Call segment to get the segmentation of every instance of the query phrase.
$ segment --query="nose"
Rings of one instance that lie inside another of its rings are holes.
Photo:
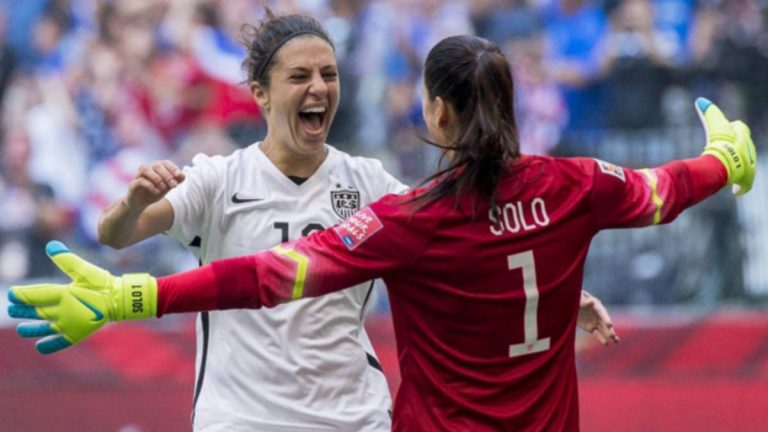
[[[314,73],[311,81],[309,90],[310,94],[311,94],[320,98],[324,98],[328,92],[328,86],[323,77],[321,73]]]

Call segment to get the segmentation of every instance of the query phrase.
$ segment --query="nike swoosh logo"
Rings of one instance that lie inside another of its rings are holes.
[[[94,313],[95,317],[92,321],[96,322],[101,321],[104,317],[103,313],[97,309],[92,305],[76,296],[73,295],[79,302]]]
[[[231,202],[235,204],[251,202],[256,202],[265,200],[262,198],[242,198],[238,197],[237,193],[234,193],[231,198]]]

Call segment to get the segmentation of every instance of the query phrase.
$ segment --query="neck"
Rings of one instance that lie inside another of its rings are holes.
[[[271,140],[267,139],[260,144],[261,150],[274,165],[284,174],[288,176],[307,178],[312,176],[324,161],[327,156],[327,149],[323,146],[322,150],[308,154],[298,154],[292,151],[285,145],[278,144]]]

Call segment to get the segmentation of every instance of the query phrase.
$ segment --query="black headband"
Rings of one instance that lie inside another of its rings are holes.
[[[314,35],[324,40],[329,43],[331,43],[326,35],[316,30],[304,30],[298,32],[289,34],[282,40],[273,47],[266,59],[258,70],[256,76],[255,74],[252,80],[259,81],[267,66],[271,62],[272,58],[277,51],[286,43],[296,37],[307,35]]]

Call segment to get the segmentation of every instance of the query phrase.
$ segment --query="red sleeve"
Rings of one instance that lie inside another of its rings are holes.
[[[697,158],[674,161],[656,168],[637,170],[618,167],[599,160],[593,160],[593,185],[591,199],[593,214],[599,229],[610,228],[644,226],[671,222],[684,210],[720,190],[727,182],[727,171],[721,162],[715,157],[705,155]]]
[[[194,270],[158,278],[158,317],[168,313],[244,308],[272,307],[291,300],[322,295],[349,287],[384,275],[411,262],[426,243],[438,219],[427,217],[422,213],[411,215],[409,206],[403,204],[403,196],[389,195],[367,207],[340,224],[309,236],[253,255],[217,261]]]

